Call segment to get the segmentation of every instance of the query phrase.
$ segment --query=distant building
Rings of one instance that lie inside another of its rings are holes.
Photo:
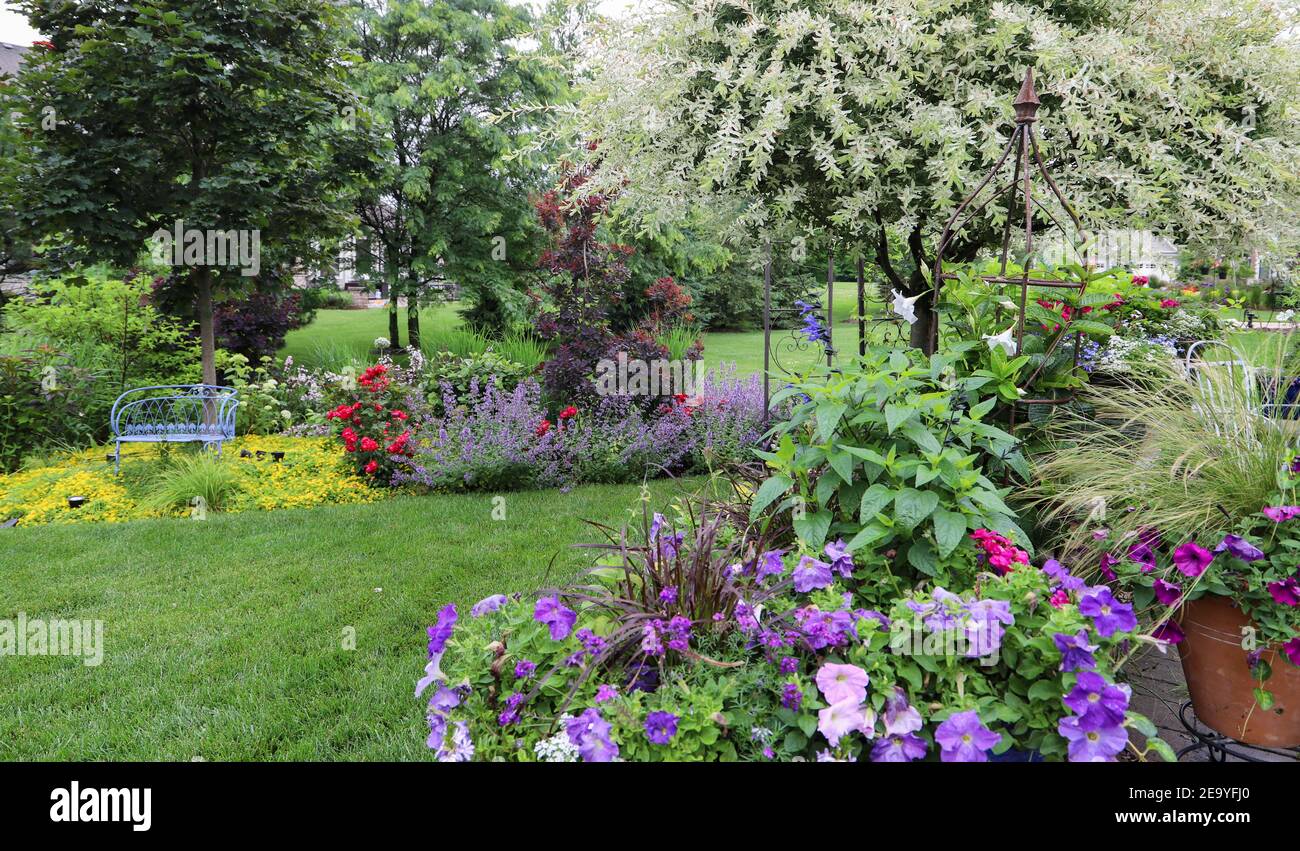
[[[23,56],[30,48],[22,46],[0,42],[0,76],[16,76],[22,63]]]

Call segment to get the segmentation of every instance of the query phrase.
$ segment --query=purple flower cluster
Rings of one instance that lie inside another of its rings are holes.
[[[666,622],[661,619],[654,619],[643,627],[641,649],[647,656],[662,656],[668,650],[683,652],[689,649],[692,625],[691,619],[679,615]]]
[[[922,621],[925,628],[932,633],[951,632],[960,640],[965,649],[965,655],[971,658],[987,656],[999,651],[1006,627],[1015,624],[1009,601],[990,599],[979,599],[973,594],[963,597],[936,586],[929,602],[910,600],[906,604]]]
[[[590,762],[612,762],[619,756],[619,749],[610,736],[611,726],[609,722],[605,721],[597,709],[589,708],[566,724],[566,733],[571,743],[576,746],[583,761]]]
[[[940,757],[942,762],[988,762],[988,751],[1001,741],[1002,735],[991,731],[981,722],[976,711],[970,710],[952,714],[937,727],[935,733],[935,742],[940,746]]]
[[[632,397],[600,396],[577,416],[541,430],[539,424],[549,422],[540,384],[530,378],[507,392],[491,382],[481,388],[476,380],[461,400],[444,386],[445,416],[422,427],[412,445],[412,454],[392,476],[393,485],[416,484],[440,490],[483,489],[514,487],[566,487],[586,482],[641,481],[647,476],[707,467],[710,463],[745,458],[763,432],[763,393],[756,377],[742,381],[726,373],[707,376],[693,405],[675,405],[650,413]]]
[[[1079,674],[1073,689],[1063,697],[1063,702],[1072,714],[1062,718],[1058,725],[1058,733],[1068,741],[1068,755],[1071,762],[1111,761],[1127,746],[1128,736],[1124,723],[1131,693],[1126,685],[1109,684],[1099,673],[1086,671]]]
[[[677,716],[669,712],[657,711],[648,713],[644,725],[647,738],[652,744],[665,745],[676,735],[678,722]]]

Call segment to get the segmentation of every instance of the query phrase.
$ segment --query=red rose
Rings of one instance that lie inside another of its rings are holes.
[[[567,420],[577,415],[578,411],[576,407],[572,406],[569,406],[560,412],[559,417],[562,420]]]
[[[364,452],[372,452],[378,449],[378,443],[373,439],[369,437],[365,437],[361,440],[360,447]]]
[[[551,422],[544,418],[537,426],[535,430],[535,434],[540,437],[546,434],[551,429]]]
[[[378,468],[378,463],[374,460],[372,460],[365,466],[364,471],[369,475],[374,475]]]

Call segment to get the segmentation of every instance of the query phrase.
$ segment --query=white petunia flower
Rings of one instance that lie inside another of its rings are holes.
[[[983,335],[983,339],[986,341],[990,351],[996,348],[1001,347],[1008,356],[1014,356],[1016,353],[1016,343],[1013,338],[1014,326],[1001,333],[996,335]]]
[[[917,320],[914,304],[922,295],[913,296],[909,298],[904,296],[899,290],[891,290],[894,296],[892,307],[893,312],[905,319],[910,325],[914,325]]]

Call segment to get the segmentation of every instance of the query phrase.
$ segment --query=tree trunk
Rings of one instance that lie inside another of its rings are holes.
[[[395,276],[389,271],[386,275],[388,286],[389,337],[391,350],[400,348],[400,331],[398,313],[398,290]]]
[[[215,339],[213,315],[212,284],[212,273],[210,267],[198,266],[191,271],[197,295],[196,302],[200,331],[201,351],[202,383],[210,385],[216,385],[215,358]]]
[[[417,300],[413,294],[408,294],[407,313],[408,345],[413,348],[419,349],[421,336],[420,332],[419,309]]]
[[[916,321],[910,328],[910,345],[928,355],[934,354],[933,323],[938,319],[931,311],[933,295],[928,279],[917,269],[909,278],[907,295],[912,296],[920,294],[921,298],[915,304]]]

